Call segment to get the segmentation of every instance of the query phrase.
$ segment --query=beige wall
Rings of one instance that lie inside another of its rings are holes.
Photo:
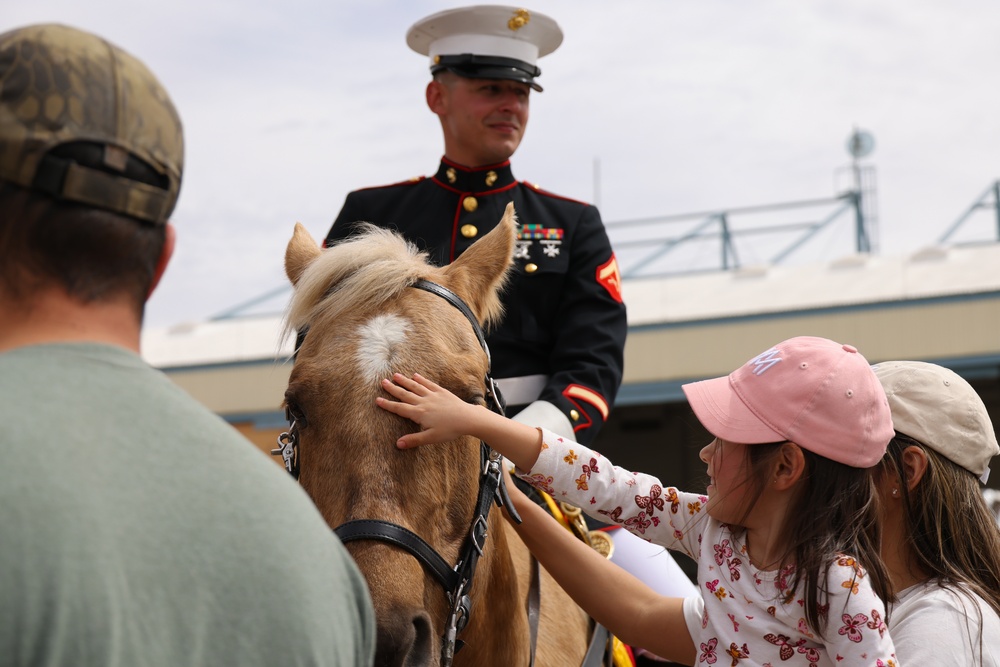
[[[276,411],[280,411],[292,364],[267,360],[257,363],[181,370],[177,371],[165,370],[168,376],[177,384],[214,412],[224,416]]]
[[[827,313],[804,315],[785,314],[772,317],[761,316],[718,323],[679,324],[630,332],[625,349],[625,383],[645,383],[724,375],[772,344],[796,335],[818,335],[854,345],[872,362],[894,359],[947,359],[1000,356],[1000,297],[990,299],[905,306],[897,305],[881,309],[839,310]]]

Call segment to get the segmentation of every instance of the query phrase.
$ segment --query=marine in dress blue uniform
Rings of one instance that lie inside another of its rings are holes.
[[[559,196],[514,177],[509,160],[472,166],[450,159],[446,129],[446,154],[433,176],[350,192],[326,239],[327,246],[353,234],[359,220],[397,231],[430,255],[436,265],[447,265],[500,222],[507,203],[513,201],[519,225],[512,277],[503,296],[506,314],[501,324],[487,335],[495,375],[507,402],[509,415],[532,425],[544,426],[587,445],[607,419],[621,381],[627,324],[618,267],[598,210],[592,205]],[[553,19],[523,9],[489,6],[444,11],[416,23],[407,34],[412,49],[431,57],[431,73],[449,72],[464,78],[519,82],[539,92],[537,58],[557,48],[563,36]]]

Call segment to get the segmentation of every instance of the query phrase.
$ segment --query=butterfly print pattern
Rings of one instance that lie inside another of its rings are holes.
[[[677,490],[673,488],[668,488],[666,491],[666,501],[670,503],[670,511],[672,514],[676,514],[681,504]]]
[[[625,520],[622,525],[634,531],[644,535],[646,531],[650,526],[652,522],[649,520],[644,512],[641,512],[636,515]]]
[[[736,667],[742,659],[750,657],[748,646],[745,643],[741,646],[737,646],[736,642],[732,642],[727,652],[732,658],[731,667]]]
[[[603,510],[597,510],[599,514],[605,515],[615,523],[622,523],[620,517],[623,511],[620,505],[610,512]]]
[[[880,636],[883,636],[887,630],[887,628],[877,609],[873,609],[871,612],[871,619],[866,624],[868,628],[878,631]]]
[[[552,476],[547,476],[539,474],[535,474],[530,476],[525,480],[532,486],[550,495],[555,495],[555,491],[552,486],[554,480]]]
[[[798,653],[803,655],[808,662],[809,667],[816,667],[816,663],[818,663],[821,658],[821,654],[816,648],[812,647],[798,646],[796,650]]]
[[[730,571],[730,576],[734,581],[738,581],[741,577],[740,567],[742,564],[742,560],[738,558],[734,558],[727,561],[727,566]]]
[[[710,664],[715,664],[718,658],[716,653],[716,649],[718,644],[718,639],[713,637],[707,643],[701,643],[700,647],[702,652],[699,658],[699,662]]]
[[[838,631],[840,635],[846,635],[849,640],[856,643],[862,642],[862,629],[870,619],[866,614],[857,614],[853,616],[844,613],[842,620],[844,624]]]
[[[654,510],[664,511],[665,505],[665,501],[662,495],[662,488],[658,485],[654,485],[650,490],[648,494],[644,496],[636,495],[634,499],[636,505],[650,516],[654,515]]]
[[[733,551],[730,545],[730,541],[726,539],[720,544],[714,545],[715,561],[718,565],[722,565],[725,560],[733,555]]]
[[[776,634],[769,633],[764,636],[764,640],[778,647],[779,658],[783,661],[789,660],[794,656],[796,648],[802,644],[806,640],[800,639],[796,643],[792,643],[790,637],[782,634]]]
[[[577,490],[589,490],[587,482],[593,473],[599,472],[596,458],[591,457],[589,463],[581,466],[582,473],[576,480]],[[574,462],[577,458],[574,454],[573,460]],[[564,461],[568,460],[564,456]]]

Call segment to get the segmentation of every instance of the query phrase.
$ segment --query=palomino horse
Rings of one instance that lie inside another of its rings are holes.
[[[502,316],[498,293],[512,260],[516,225],[511,204],[500,224],[447,267],[433,267],[417,250],[395,234],[377,228],[323,251],[300,224],[286,249],[285,270],[295,289],[286,324],[288,330],[308,331],[298,351],[285,398],[295,441],[300,482],[331,526],[363,527],[346,545],[369,583],[378,622],[376,664],[413,667],[446,664],[452,659],[447,638],[460,597],[468,603],[459,610],[458,639],[465,644],[454,656],[454,665],[511,667],[529,664],[531,646],[528,613],[533,564],[529,552],[498,510],[487,514],[500,472],[476,440],[405,450],[395,448],[397,438],[417,427],[411,422],[375,407],[375,397],[383,394],[378,382],[395,372],[424,375],[471,402],[482,403],[488,399],[489,360],[478,326]],[[589,619],[542,569],[540,580],[540,613],[535,664],[541,666],[580,666],[586,652]],[[470,590],[451,591],[454,564],[471,560],[478,563]],[[464,316],[460,306],[427,285],[429,281],[458,296],[471,311]],[[494,486],[484,495],[476,488],[492,462]],[[480,556],[470,534],[480,541],[488,534]]]

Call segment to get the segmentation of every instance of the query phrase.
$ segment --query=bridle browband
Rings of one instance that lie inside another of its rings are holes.
[[[410,553],[430,572],[446,591],[451,609],[442,642],[441,666],[447,667],[451,665],[455,653],[463,644],[456,636],[467,626],[471,611],[471,599],[469,593],[479,557],[483,554],[487,533],[487,521],[492,504],[502,505],[514,521],[520,524],[520,518],[511,502],[504,484],[499,454],[481,440],[479,489],[472,526],[457,563],[453,568],[420,536],[401,526],[390,522],[372,519],[352,520],[333,529],[343,543],[358,540],[374,540],[392,544]],[[411,286],[441,297],[461,312],[470,323],[487,358],[487,372],[484,380],[488,408],[501,415],[505,414],[503,399],[491,375],[491,357],[482,328],[469,307],[451,290],[425,279],[419,279]],[[281,456],[287,471],[298,480],[299,470],[297,420],[290,409],[285,409],[290,426],[278,439],[279,448],[272,450],[272,455]],[[534,656],[534,646],[532,642],[532,663]]]

